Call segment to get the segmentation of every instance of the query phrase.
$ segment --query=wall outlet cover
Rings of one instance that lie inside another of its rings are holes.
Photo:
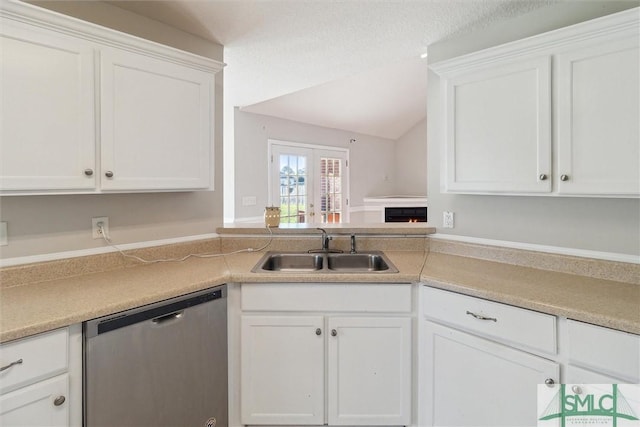
[[[92,235],[93,239],[103,239],[100,228],[97,224],[102,223],[102,227],[107,237],[109,236],[109,221],[108,217],[93,217],[92,220]]]
[[[444,211],[443,214],[443,228],[454,228],[454,212]]]

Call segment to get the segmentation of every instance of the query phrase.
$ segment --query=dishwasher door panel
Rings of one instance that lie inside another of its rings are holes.
[[[219,427],[228,426],[227,391],[227,321],[226,298],[220,298],[175,312],[165,314],[91,337],[85,341],[85,414],[87,427],[199,426],[206,427],[208,422]]]

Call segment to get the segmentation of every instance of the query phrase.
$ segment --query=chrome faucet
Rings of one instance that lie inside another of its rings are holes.
[[[325,229],[321,228],[317,228],[322,234],[321,239],[322,242],[321,247],[323,251],[329,251],[329,243],[331,239],[332,241],[332,237],[328,236]]]
[[[332,241],[332,237],[328,235],[325,229],[321,228],[318,227],[317,230],[321,231],[322,235],[321,236],[322,241],[321,245],[321,249],[317,250],[310,250],[307,252],[312,253],[316,253],[320,252],[329,253],[329,252],[334,253],[341,253],[344,251],[340,250],[329,249],[329,243],[331,239]]]

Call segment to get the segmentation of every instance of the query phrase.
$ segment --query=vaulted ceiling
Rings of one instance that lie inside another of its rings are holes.
[[[432,43],[494,23],[563,0],[229,0],[175,0],[171,1],[109,1],[114,5],[162,22],[187,32],[224,45],[225,72],[225,102],[244,110],[322,126],[382,137],[396,139],[426,117],[426,60],[420,57]]]

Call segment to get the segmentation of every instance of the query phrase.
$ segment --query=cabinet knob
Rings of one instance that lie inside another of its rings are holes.
[[[84,170],[84,174],[87,176],[92,176],[94,172],[93,169],[88,168]]]
[[[563,174],[562,176],[561,174],[560,180],[563,181],[567,181],[569,180],[569,176],[565,174]]]
[[[65,396],[58,396],[53,402],[55,406],[61,406],[66,400]]]
[[[549,387],[553,387],[555,383],[555,381],[551,378],[547,378],[544,383]]]
[[[317,328],[315,331],[316,335],[319,335],[317,336],[321,335],[322,331],[321,332],[321,328]]]
[[[111,171],[107,171],[106,170],[105,175],[108,178],[112,178],[114,175],[115,174]]]
[[[333,337],[337,336],[337,331],[336,329],[332,329],[331,332],[331,336],[335,336]]]
[[[548,177],[547,174],[540,174],[539,176],[539,180],[544,181],[545,179],[546,181]]]
[[[576,394],[582,394],[582,389],[581,387],[577,385],[573,385],[571,389]]]

